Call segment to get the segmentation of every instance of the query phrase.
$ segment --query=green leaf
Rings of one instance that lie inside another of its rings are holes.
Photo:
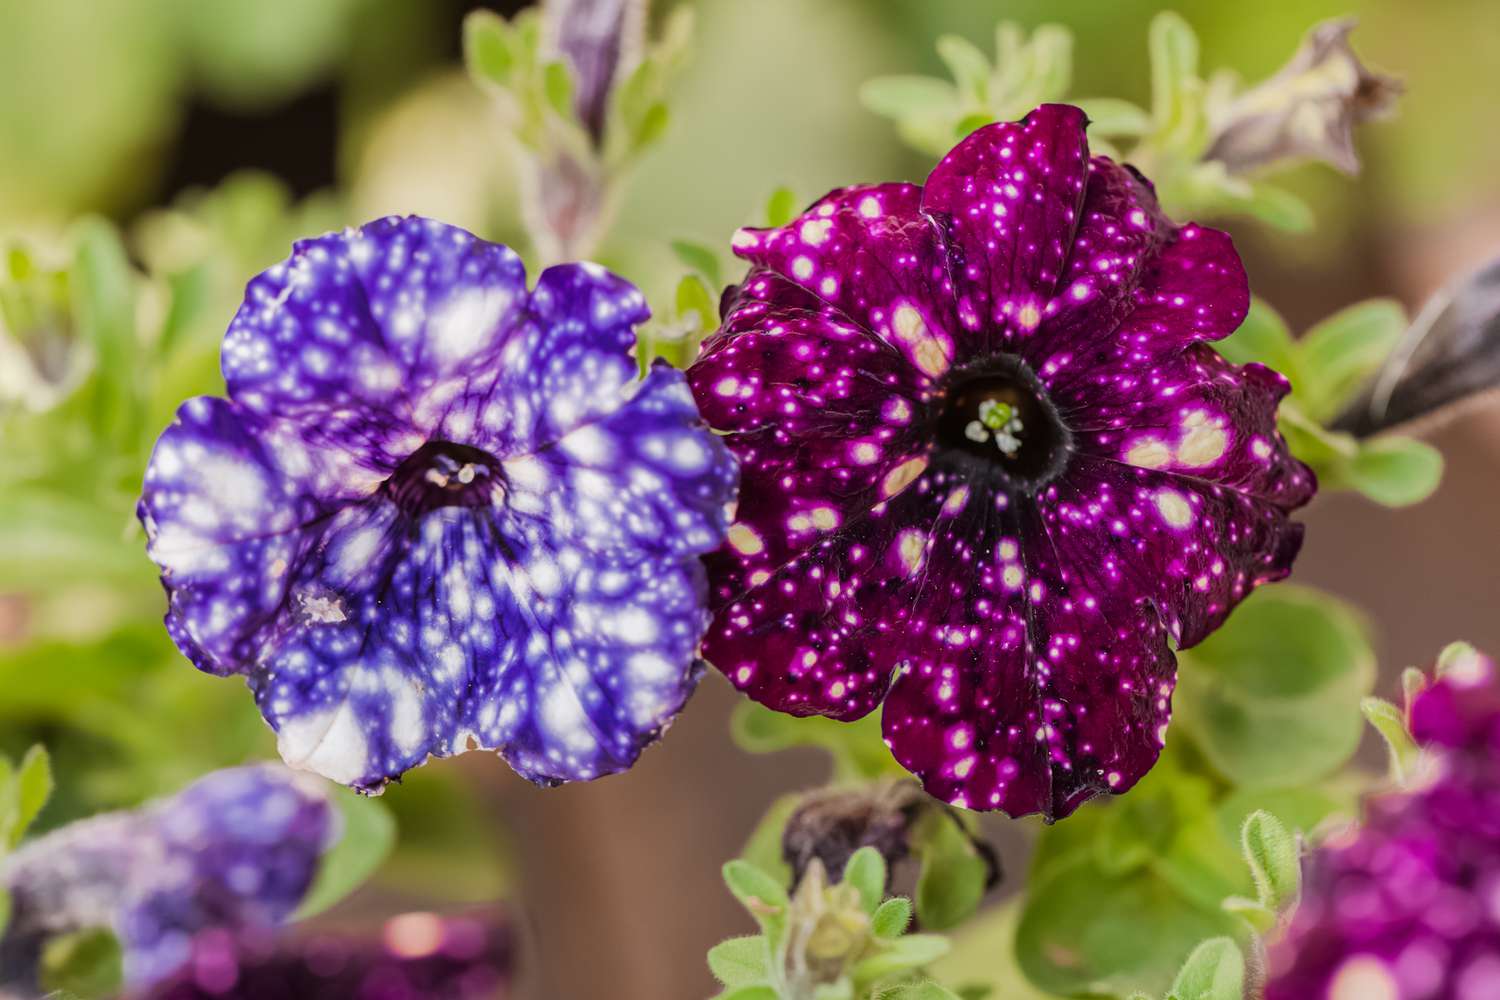
[[[910,901],[904,897],[893,897],[880,904],[871,917],[871,931],[876,937],[895,938],[904,934],[911,921],[912,913],[912,906]]]
[[[798,793],[788,793],[775,800],[749,836],[743,849],[740,853],[743,859],[770,875],[780,884],[785,885],[790,883],[792,873],[782,854],[782,838],[788,820],[802,802],[802,795]]]
[[[1281,187],[1257,180],[1250,183],[1250,190],[1242,196],[1224,198],[1224,209],[1244,213],[1266,224],[1290,233],[1306,233],[1314,227],[1315,219],[1311,207],[1299,196]]]
[[[833,756],[835,767],[835,780],[865,780],[886,775],[905,775],[882,740],[879,716],[875,713],[855,722],[842,723],[823,717],[796,717],[771,710],[749,701],[742,701],[731,716],[731,733],[736,742],[746,750],[763,753],[799,746],[821,746]]]
[[[913,849],[922,863],[915,888],[915,906],[922,926],[930,930],[945,930],[960,923],[974,913],[985,893],[988,866],[956,818],[943,810],[933,810],[924,818],[913,836]]]
[[[1443,457],[1436,449],[1419,440],[1401,437],[1382,437],[1364,442],[1345,469],[1346,478],[1353,487],[1370,499],[1388,507],[1402,507],[1416,504],[1429,497],[1437,488],[1441,481],[1444,465]]]
[[[574,83],[567,63],[561,60],[547,62],[543,69],[543,93],[550,108],[557,114],[568,121],[574,118],[573,104]]]
[[[766,939],[761,935],[730,938],[712,947],[707,955],[707,962],[712,973],[724,985],[730,987],[760,984],[766,980],[771,957]]]
[[[1243,919],[1257,935],[1265,935],[1274,929],[1278,921],[1278,914],[1260,901],[1239,896],[1231,896],[1224,899],[1222,904],[1224,911]]]
[[[921,968],[945,955],[951,949],[947,938],[932,934],[914,934],[903,936],[892,941],[885,947],[856,964],[852,973],[856,982],[871,983],[893,974]]]
[[[757,917],[770,908],[786,907],[788,900],[786,888],[770,875],[746,861],[736,858],[723,866],[723,878],[731,893]]]
[[[659,100],[648,108],[632,136],[632,150],[637,151],[645,149],[659,140],[666,131],[669,121],[669,112],[666,103]]]
[[[1408,730],[1404,712],[1393,704],[1383,699],[1371,696],[1361,700],[1361,711],[1365,718],[1383,739],[1387,747],[1392,777],[1397,784],[1403,784],[1410,774],[1420,754],[1420,750]]]
[[[84,997],[100,997],[113,996],[120,990],[122,982],[122,949],[114,936],[106,930],[88,930],[58,936],[49,940],[43,949],[38,976],[44,991]]]
[[[13,848],[23,837],[52,794],[54,787],[49,754],[43,746],[39,744],[33,746],[26,754],[15,774],[16,808],[9,834],[10,838],[8,846]]]
[[[1301,881],[1300,845],[1296,836],[1268,811],[1259,810],[1247,818],[1241,832],[1241,846],[1258,893],[1259,901],[1274,912],[1283,913],[1295,906],[1300,895]]]
[[[676,240],[669,243],[672,251],[683,265],[702,276],[712,288],[718,288],[722,286],[719,258],[714,250],[701,244],[682,240]]]
[[[1306,332],[1299,343],[1304,383],[1297,388],[1303,405],[1313,419],[1326,423],[1334,417],[1382,364],[1407,326],[1407,315],[1400,303],[1390,299],[1372,299],[1348,307],[1321,321]]]
[[[842,883],[857,888],[865,914],[874,914],[885,895],[887,868],[883,857],[874,847],[866,846],[858,849],[847,860],[843,874]]]
[[[980,50],[965,38],[955,35],[943,35],[938,38],[936,44],[937,52],[948,68],[960,91],[980,105],[988,102],[988,86],[991,73],[991,67],[987,58]]]
[[[1150,130],[1151,120],[1147,112],[1129,101],[1111,98],[1078,99],[1075,103],[1085,111],[1089,119],[1089,135],[1138,137]]]
[[[1148,42],[1151,70],[1153,103],[1152,114],[1158,128],[1171,129],[1189,116],[1191,107],[1196,103],[1201,84],[1197,77],[1198,45],[1195,33],[1181,16],[1171,11],[1163,11],[1155,16],[1149,28]]]
[[[366,881],[387,857],[396,841],[396,826],[389,810],[377,800],[340,788],[331,793],[344,827],[338,841],[323,857],[313,883],[293,919],[304,919],[328,909]]]
[[[1264,299],[1252,298],[1249,311],[1241,326],[1229,337],[1215,344],[1215,349],[1228,360],[1236,364],[1261,363],[1282,373],[1297,387],[1301,380],[1298,370],[1297,346],[1284,320]]]
[[[1245,963],[1243,955],[1235,941],[1226,936],[1202,942],[1190,955],[1169,991],[1168,1000],[1244,1000]]]
[[[798,197],[790,187],[780,186],[774,190],[768,199],[765,209],[766,226],[777,228],[787,225],[798,216]]]
[[[1358,711],[1359,699],[1370,691],[1376,660],[1363,624],[1353,609],[1327,594],[1286,584],[1257,591],[1240,606],[1221,629],[1181,657],[1174,724],[1190,734],[1213,768],[1236,785],[1278,787],[1307,783],[1328,774],[1348,760],[1358,745],[1364,723]]]
[[[959,995],[932,981],[900,984],[878,994],[877,1000],[962,1000]]]
[[[748,985],[730,989],[717,995],[713,1000],[780,1000],[777,990],[768,985]]]
[[[702,278],[694,274],[684,276],[678,284],[675,299],[675,306],[678,317],[682,319],[694,318],[696,322],[696,331],[700,336],[714,330],[718,324],[718,312],[714,294]],[[695,350],[697,345],[696,339],[691,347]],[[689,363],[694,359],[690,356],[686,359]]]
[[[953,85],[944,80],[925,76],[910,75],[877,77],[866,81],[859,90],[859,97],[863,105],[874,113],[897,120],[933,117],[950,117],[956,113],[958,105],[958,94]]]
[[[79,222],[74,229],[75,253],[69,279],[73,311],[81,337],[95,352],[93,416],[95,429],[102,436],[121,442],[131,441],[140,430],[141,402],[138,380],[141,370],[135,323],[135,276],[119,233],[113,225],[102,218],[88,217]]]
[[[463,24],[463,45],[465,61],[470,75],[477,82],[505,86],[509,85],[516,60],[509,41],[509,27],[503,18],[488,10],[475,10],[465,17]]]
[[[1105,994],[1122,995],[1136,989],[1160,996],[1193,948],[1206,938],[1233,933],[1238,923],[1218,908],[1200,907],[1148,867],[1119,880],[1107,877],[1086,853],[1076,853],[1067,861],[1051,866],[1039,879],[1034,871],[1016,935],[1015,953],[1030,982],[1046,992],[1063,996]]]
[[[0,939],[3,939],[10,918],[11,904],[9,894],[4,890],[0,888]]]

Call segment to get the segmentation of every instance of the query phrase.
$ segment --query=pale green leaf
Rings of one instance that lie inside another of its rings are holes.
[[[341,820],[342,830],[335,845],[323,856],[313,883],[298,909],[294,919],[304,919],[326,910],[363,884],[379,867],[393,848],[396,838],[395,822],[388,809],[378,800],[340,788],[330,793]]]

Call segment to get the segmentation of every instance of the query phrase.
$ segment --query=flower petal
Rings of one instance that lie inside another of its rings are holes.
[[[920,213],[921,189],[911,184],[889,184],[841,189],[828,194],[790,224],[777,230],[741,229],[733,242],[736,254],[792,282],[843,313],[856,326],[875,333],[903,354],[922,375],[935,379],[951,366],[959,324],[955,315],[945,248],[932,222]]]
[[[390,468],[410,451],[405,438],[432,433],[442,409],[426,399],[494,371],[499,352],[524,318],[527,301],[524,267],[514,250],[482,241],[463,230],[420,217],[390,218],[296,244],[291,258],[253,279],[224,339],[222,364],[230,397],[251,412],[296,423],[309,438],[348,445],[356,441],[378,461]]]
[[[687,374],[706,420],[719,431],[740,460],[743,499],[726,548],[712,556],[717,603],[742,594],[769,573],[910,482],[924,451],[917,424],[923,393],[919,376],[891,346],[848,322],[842,315],[777,275],[756,271],[747,279],[720,332]]]
[[[1020,122],[988,125],[971,134],[944,157],[928,178],[921,200],[922,210],[936,221],[946,243],[960,318],[975,337],[974,351],[982,353],[999,348],[1002,335],[1023,336],[1037,327],[1065,269],[1079,222],[1089,161],[1083,111],[1067,105],[1042,105]]]
[[[934,533],[929,594],[954,596],[927,613],[945,620],[946,632],[916,633],[886,701],[882,719],[886,740],[897,760],[919,777],[930,794],[961,807],[1000,810],[1017,817],[1038,811],[1049,821],[1065,817],[1094,794],[1125,792],[1152,767],[1165,740],[1176,667],[1162,624],[1149,605],[1128,588],[1110,587],[1095,570],[1098,558],[1087,536],[1053,538],[1029,500],[988,519],[984,530],[958,523]],[[985,588],[965,588],[961,565],[977,563]]]
[[[303,557],[308,542],[297,530],[327,514],[336,494],[372,488],[377,483],[334,453],[302,447],[296,435],[285,435],[258,418],[221,399],[202,397],[186,402],[158,441],[146,471],[138,512],[148,532],[148,554],[159,565],[170,600],[165,622],[174,639],[202,670],[223,674],[251,655],[257,635],[282,604],[289,572]]]
[[[719,545],[735,472],[727,450],[701,429],[680,373],[659,366],[632,399],[604,420],[580,428],[547,450],[505,462],[509,494],[500,508],[445,508],[427,514],[414,538],[394,505],[380,498],[333,517],[316,554],[292,585],[282,640],[251,682],[287,762],[372,791],[424,760],[482,748],[498,750],[520,774],[540,783],[580,780],[624,770],[679,710],[696,685],[695,649],[707,622],[700,554]]]
[[[1282,376],[1260,365],[1233,366],[1205,344],[1193,344],[1187,349],[1111,375],[1081,381],[1075,397],[1088,401],[1071,414],[1075,445],[1081,452],[1142,468],[1172,473],[1191,480],[1211,482],[1292,510],[1308,502],[1316,488],[1312,471],[1292,457],[1276,425],[1277,406],[1290,387]]]

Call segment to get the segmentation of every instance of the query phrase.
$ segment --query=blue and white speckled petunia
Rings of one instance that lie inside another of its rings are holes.
[[[524,777],[545,785],[625,770],[680,710],[701,672],[695,653],[708,621],[701,556],[722,543],[736,480],[735,460],[703,425],[682,373],[658,366],[637,382],[634,326],[649,315],[640,291],[594,264],[550,267],[530,290],[516,253],[434,220],[392,218],[297,244],[291,258],[254,279],[223,343],[222,364],[230,398],[192,398],[160,438],[147,470],[139,512],[169,597],[166,627],[200,670],[245,676],[287,762],[371,793],[431,756],[494,748]]]
[[[12,917],[0,950],[1,982],[26,987],[45,942],[54,935],[96,928],[112,930],[122,945],[126,981],[133,986],[148,985],[174,973],[191,957],[193,939],[205,931],[269,928],[288,920],[309,890],[323,855],[342,834],[337,814],[321,782],[276,765],[256,765],[213,772],[171,797],[134,811],[113,813],[78,822],[29,843],[0,864],[0,885],[11,894]]]

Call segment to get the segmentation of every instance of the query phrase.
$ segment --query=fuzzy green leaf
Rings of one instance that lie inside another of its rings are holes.
[[[798,198],[790,187],[782,186],[775,189],[769,197],[765,206],[766,226],[777,228],[787,225],[798,216]]]
[[[1202,942],[1192,953],[1178,975],[1168,995],[1168,1000],[1243,1000],[1244,992],[1245,964],[1243,955],[1233,938],[1221,937]]]
[[[857,963],[852,971],[855,982],[872,983],[896,973],[919,969],[940,958],[950,950],[950,944],[947,938],[932,934],[914,934],[897,938],[887,946]]]
[[[676,240],[669,243],[673,253],[683,265],[702,276],[712,288],[721,287],[721,276],[719,260],[714,250],[704,245],[684,240]]]
[[[54,991],[66,996],[95,997],[113,996],[119,991],[122,981],[122,950],[115,936],[106,930],[88,930],[58,936],[49,940],[43,949],[38,976],[44,991]]]
[[[723,985],[730,987],[763,984],[767,978],[770,960],[770,954],[766,939],[759,935],[732,938],[723,941],[711,948],[707,955],[707,962],[712,973]]]
[[[509,27],[503,18],[488,10],[475,10],[465,17],[463,24],[463,47],[466,66],[471,76],[476,82],[504,86],[509,85],[516,60],[509,39]]]
[[[1252,298],[1249,312],[1239,328],[1229,337],[1215,344],[1215,349],[1228,360],[1236,364],[1260,363],[1279,371],[1297,386],[1301,381],[1298,369],[1297,346],[1286,324],[1279,314],[1264,299]]]
[[[1388,507],[1403,507],[1416,504],[1429,497],[1437,488],[1441,481],[1444,465],[1443,457],[1436,449],[1419,440],[1401,437],[1381,437],[1363,443],[1358,452],[1347,464],[1344,474],[1351,485],[1368,498]]]
[[[49,755],[45,748],[39,744],[34,746],[27,752],[15,774],[15,813],[12,819],[9,834],[9,846],[14,847],[22,839],[32,823],[50,798],[54,788]]]
[[[904,983],[879,993],[876,1000],[962,1000],[959,995],[932,981],[925,981],[916,983]]]
[[[971,840],[961,828],[956,818],[942,811],[935,811],[926,818],[916,832],[914,850],[922,862],[915,890],[916,911],[923,927],[932,930],[944,930],[957,925],[975,912],[985,892],[988,867]]]
[[[1407,316],[1401,304],[1392,299],[1371,299],[1346,308],[1319,322],[1304,334],[1299,344],[1305,383],[1297,387],[1305,408],[1314,419],[1325,423],[1332,419],[1382,364],[1407,326]]]
[[[1089,135],[1116,136],[1140,136],[1150,129],[1151,121],[1148,113],[1129,101],[1111,98],[1087,98],[1074,102],[1084,110],[1089,119]]]
[[[880,904],[871,917],[871,931],[875,936],[885,938],[895,938],[902,935],[910,923],[912,915],[911,902],[904,897],[893,897]]]
[[[1261,902],[1276,913],[1285,912],[1295,906],[1300,894],[1301,880],[1300,848],[1297,837],[1269,812],[1260,809],[1248,817],[1241,831],[1241,845]]]
[[[937,51],[952,75],[960,92],[966,95],[975,103],[984,104],[989,100],[988,87],[991,71],[991,67],[987,58],[980,50],[965,38],[955,35],[945,35],[938,38],[936,44]]]
[[[1352,756],[1364,731],[1358,701],[1370,691],[1376,660],[1363,623],[1354,610],[1331,596],[1305,588],[1283,585],[1254,592],[1218,631],[1182,656],[1174,723],[1190,734],[1214,768],[1233,783],[1247,786],[1283,787],[1308,783],[1332,772]]]
[[[744,860],[736,859],[725,864],[723,868],[723,878],[730,891],[755,915],[760,916],[766,909],[784,907],[789,902],[785,887],[764,871]]]
[[[862,907],[867,914],[874,914],[885,895],[887,872],[885,860],[875,848],[867,846],[858,849],[849,858],[843,871],[842,882],[857,889],[860,895]]]
[[[958,108],[958,94],[953,85],[946,81],[928,76],[907,75],[878,77],[866,81],[859,90],[860,100],[867,109],[877,114],[897,120],[913,118],[952,116]]]
[[[330,793],[342,821],[342,833],[332,849],[324,855],[313,883],[297,911],[295,919],[305,919],[329,908],[364,883],[383,862],[395,844],[397,828],[389,810],[379,801],[341,788]]]
[[[1405,715],[1397,706],[1383,699],[1371,696],[1361,700],[1361,711],[1365,718],[1383,739],[1387,746],[1392,776],[1398,784],[1403,783],[1410,774],[1420,754],[1420,750],[1408,730]]]
[[[1224,899],[1222,905],[1225,912],[1236,916],[1245,921],[1257,935],[1265,935],[1275,927],[1278,919],[1277,913],[1258,900],[1237,896],[1231,896]]]

